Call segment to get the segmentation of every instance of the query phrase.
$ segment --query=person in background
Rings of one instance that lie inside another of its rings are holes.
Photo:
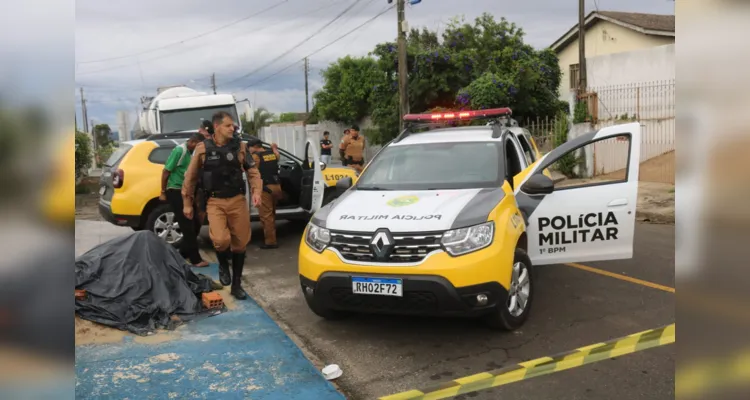
[[[192,220],[183,213],[184,206],[181,191],[183,186],[185,173],[191,161],[192,154],[197,144],[202,142],[206,139],[202,134],[196,133],[184,143],[175,147],[166,161],[162,174],[160,200],[168,202],[181,229],[183,237],[179,252],[192,264],[197,267],[205,267],[209,264],[201,258],[198,248],[196,226]]]
[[[357,171],[361,173],[364,166],[364,158],[365,142],[364,138],[359,134],[359,130],[357,126],[354,126],[349,129],[349,135],[344,137],[340,146],[340,151],[342,153],[342,159],[347,160],[345,165],[350,166]]]
[[[345,129],[340,143],[339,153],[341,161],[343,166],[347,166],[347,160],[345,155],[345,151],[341,148],[343,147],[346,140],[349,136],[350,132],[350,129]]]
[[[201,133],[205,138],[206,139],[211,139],[213,130],[213,127],[211,121],[207,120],[202,120],[201,124],[198,129],[199,133]]]
[[[325,131],[323,134],[323,138],[320,142],[321,150],[321,161],[325,163],[326,165],[330,165],[331,161],[331,150],[333,146],[331,140],[329,140],[329,132]]]
[[[278,248],[276,236],[275,219],[276,207],[278,202],[282,197],[281,182],[278,174],[280,157],[276,143],[272,144],[271,150],[263,148],[262,143],[260,139],[254,138],[248,142],[249,149],[260,173],[263,184],[263,190],[259,207],[259,218],[263,228],[264,234],[264,243],[259,247],[262,249],[273,249]]]
[[[219,276],[221,284],[225,286],[231,283],[231,295],[240,300],[246,299],[247,295],[241,287],[241,281],[246,255],[246,248],[251,238],[250,211],[246,202],[246,186],[243,177],[243,171],[247,173],[247,179],[252,195],[252,205],[256,207],[260,205],[263,184],[258,170],[252,157],[248,156],[246,144],[235,137],[233,117],[229,113],[221,111],[213,115],[212,120],[214,132],[213,137],[198,144],[186,172],[182,190],[184,215],[192,220],[194,213],[193,205],[197,178],[202,175],[203,189],[208,197],[207,206],[209,233],[219,261]]]

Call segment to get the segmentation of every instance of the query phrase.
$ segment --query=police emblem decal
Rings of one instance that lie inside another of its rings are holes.
[[[403,196],[394,198],[388,201],[387,204],[392,207],[401,207],[410,205],[415,203],[419,201],[419,197],[411,195]]]
[[[234,158],[233,154],[230,152],[229,154],[228,152],[226,157],[228,161],[232,161]]]

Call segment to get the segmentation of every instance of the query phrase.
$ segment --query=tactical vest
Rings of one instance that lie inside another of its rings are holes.
[[[355,163],[359,163],[363,160],[364,142],[364,138],[360,135],[355,139],[352,137],[349,138],[345,153],[345,158],[351,158]]]
[[[257,167],[264,185],[280,184],[278,175],[279,167],[278,158],[274,152],[270,150],[264,150],[266,151],[256,153],[259,159],[259,163]]]
[[[205,146],[205,158],[203,164],[203,169],[202,180],[203,188],[209,197],[226,198],[234,197],[241,194],[245,195],[245,184],[243,178],[243,173],[241,164],[238,156],[240,148],[239,141],[233,140],[223,146],[217,146],[213,139],[208,139],[203,142]]]

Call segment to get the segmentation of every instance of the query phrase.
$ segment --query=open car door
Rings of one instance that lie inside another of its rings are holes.
[[[312,140],[308,139],[305,146],[305,151],[302,166],[303,172],[301,185],[300,206],[311,214],[314,214],[322,206],[325,188],[326,184],[322,173],[320,160],[316,145]]]
[[[641,128],[639,123],[630,123],[605,128],[576,138],[553,150],[537,162],[514,190],[518,205],[527,223],[528,254],[535,265],[622,259],[632,258],[638,184],[641,140]],[[611,150],[616,149],[620,153],[623,168],[605,175],[606,179],[592,175],[598,166],[579,164],[579,170],[585,178],[554,182],[542,172],[559,162],[570,163],[571,158],[576,159],[584,147],[589,151],[600,149],[610,150],[598,157],[612,157]]]

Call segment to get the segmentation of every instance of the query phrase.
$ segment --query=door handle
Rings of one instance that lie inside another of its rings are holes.
[[[618,199],[611,201],[608,205],[608,207],[615,207],[624,206],[628,204],[628,200],[626,199]]]

